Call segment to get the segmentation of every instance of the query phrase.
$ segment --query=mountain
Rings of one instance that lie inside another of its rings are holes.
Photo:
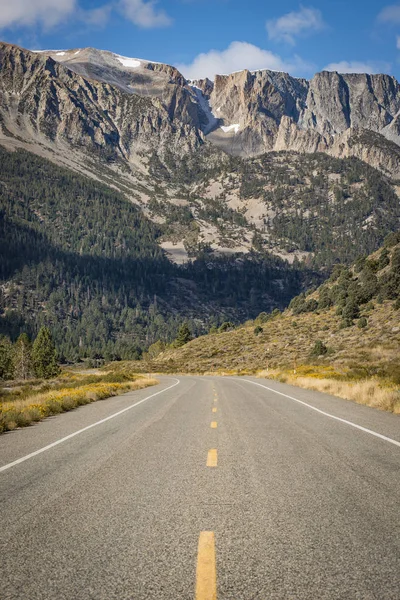
[[[182,319],[188,319],[196,335],[225,320],[239,322],[276,307],[283,308],[312,281],[319,283],[339,260],[349,264],[361,254],[371,253],[381,245],[387,233],[398,229],[400,221],[399,187],[396,181],[399,151],[396,129],[399,94],[397,81],[387,76],[342,76],[321,72],[309,82],[271,71],[243,72],[196,82],[186,80],[174,67],[138,58],[129,58],[91,48],[36,52],[0,42],[0,219],[1,231],[0,330],[14,337],[23,329],[34,333],[42,322],[51,325],[60,351],[66,356],[94,354],[125,357],[139,354],[161,335],[172,340]]]
[[[250,252],[255,248],[263,248],[290,261],[306,259],[328,267],[336,258],[353,260],[358,252],[370,252],[379,246],[387,232],[397,228],[400,216],[396,185],[392,181],[397,169],[399,146],[386,137],[393,134],[399,101],[398,83],[389,76],[341,76],[329,73],[318,74],[309,82],[271,71],[242,72],[199,82],[188,82],[174,67],[88,48],[33,53],[12,45],[0,44],[0,143],[9,149],[23,148],[119,190],[157,224],[166,224],[159,242],[172,260],[183,262],[205,250],[224,255]],[[328,159],[320,151],[335,155],[335,148],[344,160]],[[377,166],[382,175],[369,168],[366,162]],[[360,156],[364,163],[352,161],[352,156]],[[305,138],[319,142],[303,144]]]
[[[338,158],[354,156],[395,177],[400,177],[400,87],[395,78],[387,75],[317,73],[310,81],[294,78],[287,74],[265,70],[250,72],[246,70],[228,75],[216,75],[215,80],[187,81],[174,67],[146,60],[129,58],[91,48],[33,53],[18,47],[2,43],[0,47],[1,89],[2,101],[0,109],[3,132],[47,146],[51,142],[60,145],[66,142],[80,148],[95,149],[109,157],[122,159],[133,165],[142,162],[141,152],[156,148],[158,152],[168,147],[176,155],[192,152],[207,140],[232,155],[255,156],[269,151],[292,150],[300,152],[326,152]]]

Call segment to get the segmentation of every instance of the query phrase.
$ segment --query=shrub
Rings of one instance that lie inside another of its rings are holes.
[[[256,326],[254,329],[254,334],[257,336],[263,332],[263,328],[260,326]]]
[[[348,328],[349,327],[353,326],[353,322],[352,319],[346,318],[345,318],[341,321],[340,325],[340,329]]]
[[[260,323],[264,323],[268,321],[270,317],[266,312],[261,312],[258,316],[256,320],[260,322]]]
[[[346,319],[351,320],[353,319],[358,318],[360,310],[358,304],[357,306],[356,302],[350,300],[343,309],[342,314],[343,318]]]
[[[313,356],[319,356],[326,355],[328,351],[327,347],[321,340],[317,340],[311,352],[312,357]]]
[[[358,320],[357,325],[357,327],[361,329],[367,327],[368,323],[366,317],[362,317]]]
[[[232,322],[225,322],[220,326],[219,330],[221,333],[232,330],[236,327],[235,326]]]

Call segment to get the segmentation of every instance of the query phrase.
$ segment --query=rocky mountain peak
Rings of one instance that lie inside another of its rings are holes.
[[[400,86],[396,79],[390,75],[346,74],[325,71],[318,73],[309,81],[271,70],[244,70],[226,75],[216,75],[214,82],[209,79],[189,81],[173,66],[138,58],[131,58],[93,48],[33,52],[8,44],[0,44],[0,124],[4,132],[43,143],[65,141],[85,147],[92,147],[126,158],[150,148],[172,149],[180,154],[191,151],[206,140],[233,155],[252,156],[275,150],[295,150],[299,152],[323,151],[338,156],[356,156],[381,169],[400,177],[400,165],[397,149],[400,145]],[[377,134],[368,136],[365,132]]]

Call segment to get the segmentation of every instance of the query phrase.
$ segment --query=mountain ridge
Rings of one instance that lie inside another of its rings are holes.
[[[2,77],[7,76],[7,69],[21,70],[22,62],[34,68],[32,56],[40,56],[52,62],[47,63],[47,70],[72,87],[74,92],[79,94],[77,88],[89,85],[111,86],[111,89],[96,89],[100,112],[107,113],[109,117],[106,123],[95,109],[94,117],[105,132],[93,134],[95,143],[108,148],[128,159],[133,150],[130,141],[134,141],[137,147],[172,146],[179,155],[181,145],[185,151],[191,151],[207,141],[232,155],[254,156],[270,151],[293,150],[304,152],[324,151],[336,157],[354,156],[396,177],[400,177],[400,158],[397,148],[400,142],[400,85],[394,77],[386,74],[340,74],[336,72],[322,71],[309,80],[293,77],[286,73],[264,69],[254,71],[244,70],[225,75],[216,75],[214,82],[208,79],[189,81],[173,66],[142,59],[123,57],[112,52],[88,48],[68,50],[31,52],[20,47],[1,43]],[[365,130],[378,134],[389,142],[384,151],[375,152],[374,145],[359,135]],[[146,121],[140,120],[131,107],[137,102],[133,98],[150,99],[149,105],[140,107],[141,115],[146,114]],[[136,117],[137,126],[134,132],[123,121],[124,115],[130,115],[131,120]],[[115,110],[116,101],[124,114],[119,120]],[[3,57],[14,54],[12,65],[8,64]],[[67,72],[83,79],[75,81]],[[86,95],[86,101],[94,101]],[[55,103],[60,104],[59,95]],[[57,70],[55,64],[63,68]]]

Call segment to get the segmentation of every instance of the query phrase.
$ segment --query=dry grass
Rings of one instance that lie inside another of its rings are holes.
[[[317,367],[308,366],[300,368],[297,373],[277,370],[259,373],[259,377],[266,377],[303,388],[317,391],[333,395],[365,405],[398,414],[400,414],[400,391],[392,384],[388,381],[382,380],[375,378],[356,381],[349,381],[343,380],[343,375],[335,371],[333,367],[326,369],[327,373],[324,375],[322,370]],[[302,370],[308,370],[310,374],[306,375],[302,374]]]
[[[17,388],[6,396],[7,400],[0,403],[0,433],[20,427],[26,426],[52,415],[71,410],[85,404],[119,395],[129,391],[141,389],[159,383],[154,379],[132,375],[124,381],[118,381],[122,377],[107,373],[88,376],[83,376],[78,373],[63,374],[61,384],[58,379],[45,385],[54,389],[46,391],[41,390],[39,386],[34,386],[29,390],[22,391]]]

